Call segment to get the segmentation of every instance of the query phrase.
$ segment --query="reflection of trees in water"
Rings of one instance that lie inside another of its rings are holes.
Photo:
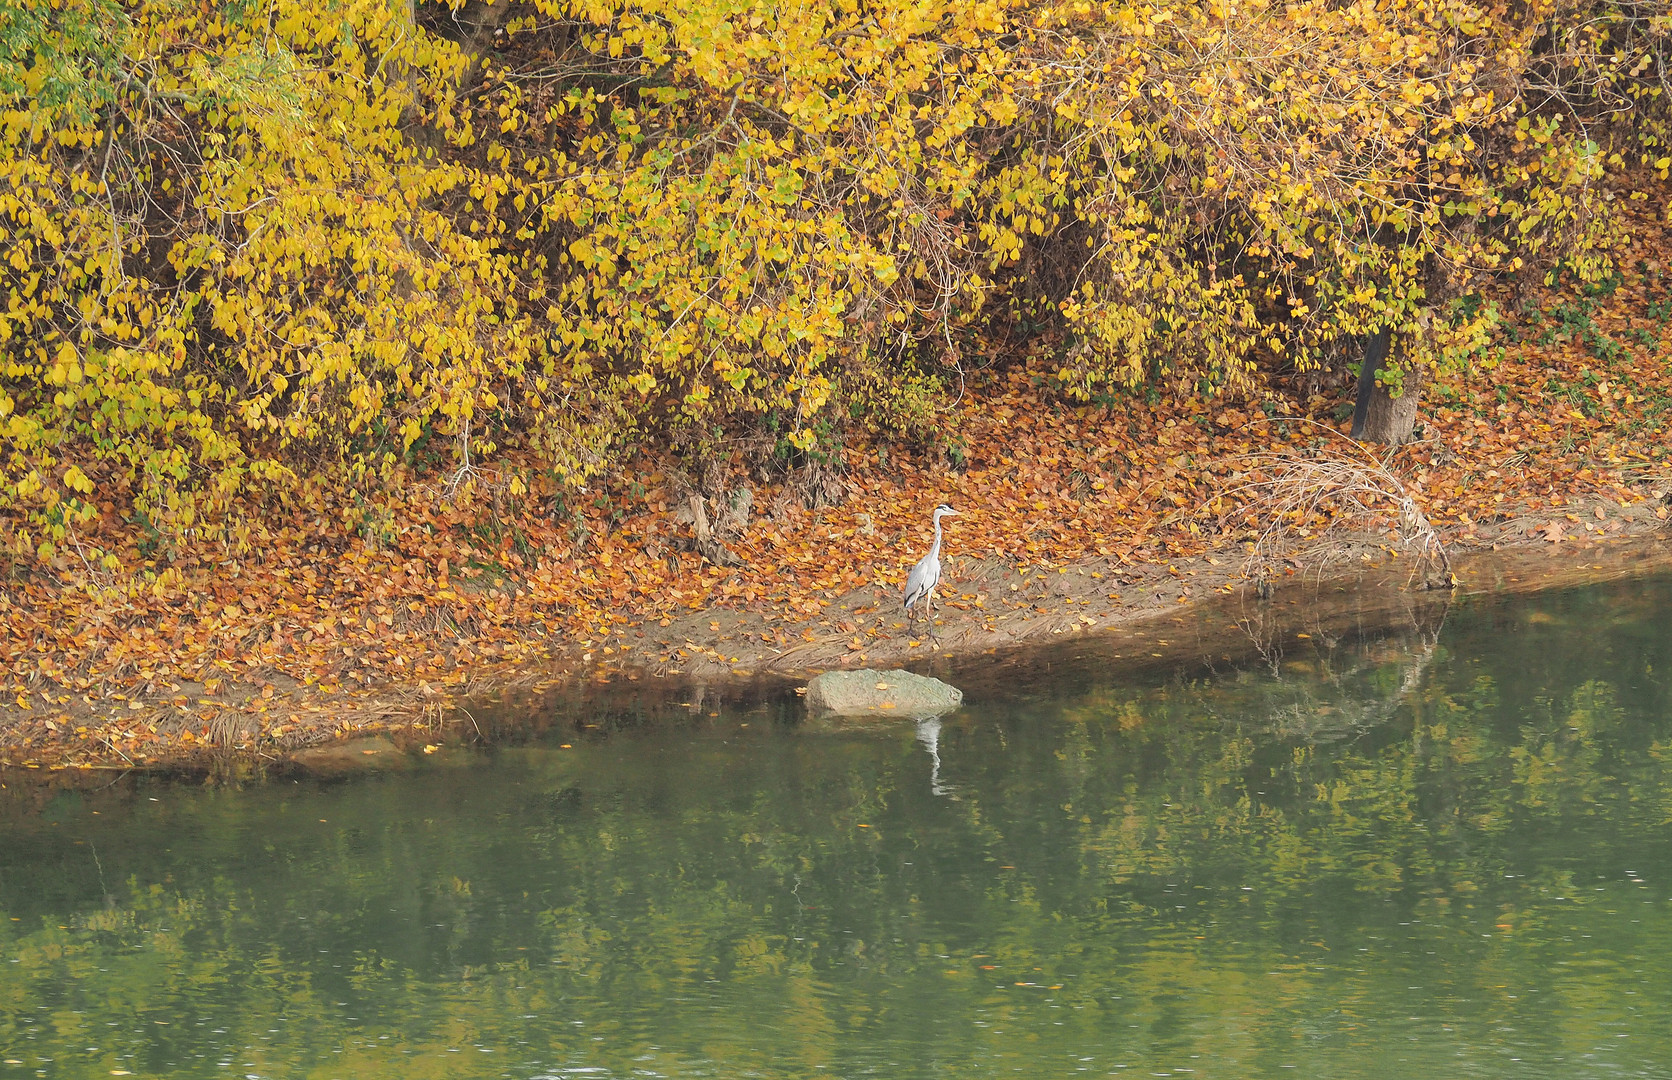
[[[1573,943],[1667,932],[1654,870],[1671,864],[1672,775],[1664,766],[1672,713],[1652,708],[1672,647],[1587,604],[1458,611],[1381,636],[1315,626],[1268,637],[1260,665],[1145,688],[1111,677],[1067,699],[983,710],[873,735],[783,726],[745,750],[623,722],[611,738],[570,752],[503,746],[492,770],[452,769],[335,787],[168,795],[166,817],[78,817],[6,848],[0,891],[4,953],[0,1042],[27,1049],[52,1045],[65,1071],[102,1075],[126,1063],[84,1047],[141,1046],[150,1072],[207,1076],[224,1053],[258,1047],[275,1062],[353,1075],[468,1075],[433,1063],[476,1042],[523,1055],[495,1062],[531,1076],[565,1063],[688,1074],[714,1062],[767,1076],[866,1072],[855,1046],[900,1065],[892,1074],[985,1075],[997,1052],[1043,1063],[1117,1047],[1133,1062],[1285,1052],[1296,1042],[1344,1045],[1317,1073],[1349,1076],[1403,1035],[1378,1036],[1375,1022],[1444,1008],[1458,1025],[1485,1009],[1478,1045],[1509,1024],[1552,1053],[1588,1051],[1598,1013],[1648,985],[1672,985],[1667,958],[1649,954],[1620,970],[1559,966]],[[1504,997],[1504,985],[1538,987],[1567,1021]],[[1005,1035],[944,1019],[998,1017]],[[1439,1005],[1409,986],[1444,986]]]
[[[1282,735],[1313,739],[1338,739],[1360,734],[1388,721],[1421,683],[1436,655],[1450,602],[1449,592],[1407,596],[1400,614],[1368,634],[1315,621],[1304,631],[1296,630],[1292,619],[1281,619],[1268,604],[1255,604],[1236,624],[1246,633],[1270,678],[1255,683],[1263,692],[1244,720],[1268,727]]]
[[[1367,896],[1398,894],[1413,903],[1464,899],[1526,856],[1518,844],[1536,851],[1599,812],[1650,832],[1672,789],[1651,762],[1666,736],[1667,713],[1657,694],[1630,690],[1647,670],[1672,669],[1672,649],[1664,634],[1643,641],[1640,619],[1627,623],[1593,618],[1608,606],[1590,598],[1570,610],[1481,603],[1441,641],[1447,604],[1413,604],[1402,627],[1356,635],[1337,628],[1260,622],[1258,609],[1245,628],[1258,646],[1259,665],[1145,688],[1105,684],[1069,705],[1056,778],[1075,808],[1112,802],[1097,766],[1120,754],[1141,761],[1124,813],[1081,833],[1081,843],[1113,884],[1147,897],[1145,881],[1196,877],[1207,867],[1263,881],[1280,896],[1302,897],[1326,880]],[[1529,647],[1527,629],[1547,626],[1564,631]],[[1637,695],[1636,708],[1621,707],[1622,692]],[[1574,636],[1584,644],[1564,651],[1559,642]]]
[[[1157,688],[1131,687],[1107,680],[1065,707],[1068,714],[1092,724],[1100,714],[1124,731],[1158,723],[1180,725],[1193,732],[1205,723],[1222,725],[1226,732],[1324,743],[1359,736],[1386,724],[1420,691],[1432,666],[1447,653],[1440,641],[1449,605],[1449,594],[1440,593],[1434,601],[1413,600],[1396,620],[1367,628],[1321,620],[1297,622],[1291,613],[1264,605],[1253,606],[1236,624],[1253,648],[1242,666],[1206,658],[1199,673],[1177,676]]]

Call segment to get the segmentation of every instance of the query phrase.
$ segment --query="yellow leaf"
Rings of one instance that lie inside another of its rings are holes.
[[[76,466],[72,465],[66,472],[64,479],[66,486],[83,494],[91,494],[94,489],[94,483]]]

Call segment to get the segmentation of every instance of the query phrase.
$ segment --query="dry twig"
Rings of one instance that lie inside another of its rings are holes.
[[[1264,584],[1282,562],[1320,570],[1347,557],[1350,535],[1394,531],[1400,548],[1416,553],[1412,576],[1420,575],[1428,587],[1449,587],[1454,583],[1449,556],[1441,539],[1420,506],[1390,469],[1390,461],[1380,460],[1359,443],[1329,428],[1314,424],[1344,445],[1338,453],[1326,445],[1307,452],[1281,452],[1255,456],[1224,496],[1258,532],[1244,564],[1244,575]],[[1301,417],[1290,423],[1312,423]]]

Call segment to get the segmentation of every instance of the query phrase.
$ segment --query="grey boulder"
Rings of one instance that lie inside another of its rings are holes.
[[[807,687],[806,705],[813,718],[834,715],[921,718],[942,714],[958,707],[963,697],[962,690],[936,679],[898,670],[862,670],[827,672],[812,679]]]

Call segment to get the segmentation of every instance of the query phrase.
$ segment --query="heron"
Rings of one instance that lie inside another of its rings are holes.
[[[933,595],[941,575],[940,553],[943,539],[941,520],[946,516],[960,514],[957,510],[944,503],[937,506],[933,512],[934,541],[927,555],[915,564],[908,574],[903,593],[903,607],[910,627],[913,617],[911,608],[921,600],[927,614],[930,638],[935,638],[932,603]]]

